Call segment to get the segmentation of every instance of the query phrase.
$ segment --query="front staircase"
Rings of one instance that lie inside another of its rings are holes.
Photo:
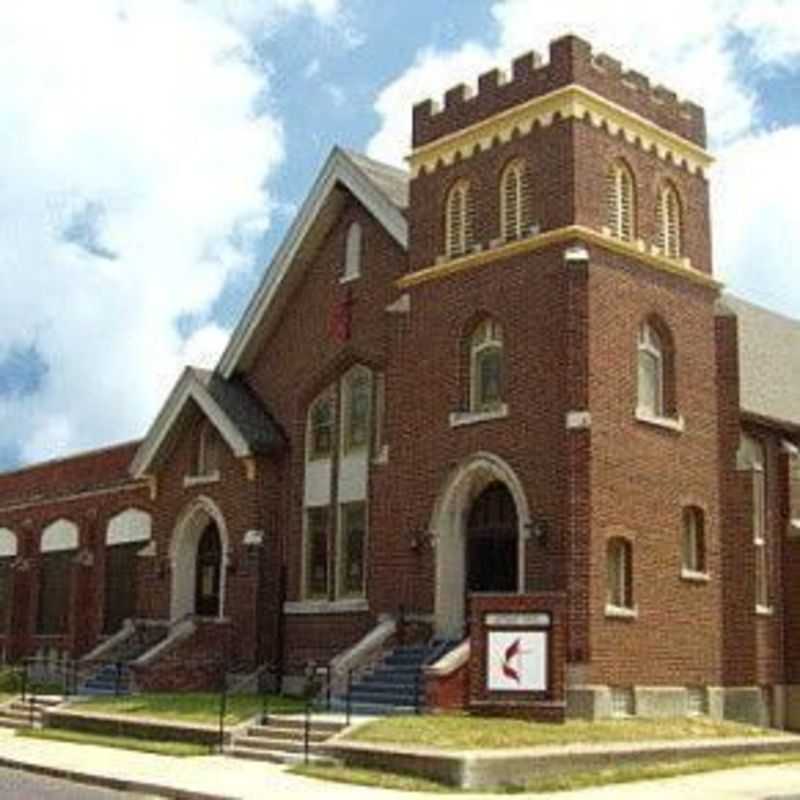
[[[243,733],[233,737],[228,753],[235,757],[268,761],[287,764],[303,762],[305,758],[305,719],[298,717],[288,717],[272,716],[267,724],[252,725]],[[334,763],[333,759],[325,755],[324,746],[329,739],[345,728],[344,723],[326,719],[312,718],[309,727],[309,752],[308,759],[310,763]]]
[[[63,697],[52,695],[42,695],[28,698],[24,700],[18,698],[0,707],[0,727],[14,729],[40,727],[42,723],[44,711],[57,706],[63,702]]]
[[[416,713],[425,706],[425,687],[424,668],[438,660],[459,643],[447,640],[434,640],[425,644],[399,646],[386,655],[370,672],[351,684],[349,704],[351,713],[365,715],[382,715],[396,713]],[[333,697],[332,710],[343,711],[348,707],[347,694]]]
[[[129,695],[132,688],[132,674],[128,665],[153,648],[166,638],[170,629],[166,626],[146,625],[135,628],[129,637],[125,638],[111,650],[104,653],[101,660],[95,661],[88,659],[81,664],[81,678],[78,683],[77,693],[84,695]]]

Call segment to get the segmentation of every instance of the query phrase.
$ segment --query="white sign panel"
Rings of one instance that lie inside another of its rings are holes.
[[[489,632],[488,637],[488,667],[487,682],[489,691],[518,691],[522,692],[543,691],[547,690],[547,634],[543,632]]]

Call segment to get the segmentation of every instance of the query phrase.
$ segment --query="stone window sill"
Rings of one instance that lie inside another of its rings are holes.
[[[505,403],[495,409],[488,411],[478,411],[452,412],[449,419],[450,427],[453,428],[476,424],[483,422],[507,418],[509,415],[509,408]]]
[[[219,482],[221,478],[219,470],[207,475],[191,475],[185,476],[183,484],[185,488],[194,486],[203,485]]]
[[[384,444],[373,458],[373,464],[380,466],[388,464],[389,460],[389,449],[388,445]]]
[[[679,415],[675,417],[654,416],[645,410],[637,408],[635,413],[635,417],[637,421],[677,433],[682,433],[685,429],[685,425],[683,417]]]
[[[755,614],[758,616],[770,617],[774,616],[774,608],[771,606],[763,606],[757,604],[755,608]]]
[[[709,583],[711,578],[708,573],[682,568],[680,575],[681,580],[696,583]]]
[[[638,609],[636,608],[621,607],[607,604],[605,608],[605,616],[608,618],[634,620],[638,618]]]
[[[291,601],[284,603],[284,613],[288,615],[325,615],[369,612],[369,602],[364,598],[349,598],[334,601],[322,600]]]

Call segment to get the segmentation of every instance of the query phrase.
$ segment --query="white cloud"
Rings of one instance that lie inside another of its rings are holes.
[[[800,271],[797,266],[800,249],[800,207],[796,189],[800,182],[800,125],[776,131],[757,133],[743,138],[720,151],[713,181],[713,220],[715,259],[720,277],[736,292],[768,306],[800,317]]]
[[[664,12],[664,5],[614,0],[565,0],[551,5],[534,0],[497,0],[490,8],[499,35],[493,49],[470,40],[453,49],[423,48],[406,71],[381,91],[374,105],[381,125],[367,146],[370,156],[402,166],[411,144],[411,105],[430,96],[439,102],[447,89],[459,83],[475,84],[480,73],[494,66],[507,69],[512,58],[534,48],[547,58],[549,41],[571,31],[591,42],[596,51],[606,53],[705,107],[712,149],[719,151],[718,166],[712,173],[717,273],[744,292],[761,283],[763,297],[796,315],[800,298],[800,278],[791,272],[786,255],[800,251],[797,238],[787,243],[785,231],[793,238],[800,215],[800,200],[792,188],[798,183],[797,129],[764,133],[757,97],[743,78],[741,41],[749,41],[755,66],[767,70],[800,66],[800,3],[795,0],[716,0],[691,4],[691,15]]]
[[[28,397],[0,396],[0,444],[9,438],[21,443],[26,461],[141,434],[187,358],[211,365],[227,334],[210,322],[183,342],[175,323],[184,315],[207,320],[212,304],[233,272],[249,267],[254,241],[269,223],[273,202],[264,186],[284,155],[281,120],[254,113],[256,101],[270,90],[265,71],[254,67],[246,25],[267,24],[288,13],[311,13],[328,23],[338,8],[337,0],[261,0],[251,3],[103,0],[58,3],[31,0],[2,6],[0,23],[0,362],[12,348],[34,345],[49,368],[38,391]]]

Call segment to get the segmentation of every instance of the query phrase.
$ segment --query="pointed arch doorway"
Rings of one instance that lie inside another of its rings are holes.
[[[502,482],[493,482],[473,501],[469,514],[466,529],[466,576],[465,585],[467,593],[476,592],[508,593],[517,591],[519,566],[517,539],[517,515],[512,494]]]
[[[170,552],[172,572],[170,615],[173,621],[189,615],[205,617],[222,618],[224,611],[228,536],[223,516],[214,503],[206,498],[200,498],[185,511],[175,528]]]
[[[436,550],[436,573],[434,627],[437,635],[453,639],[461,638],[465,630],[466,599],[469,592],[523,592],[525,584],[524,558],[526,541],[529,535],[530,514],[525,492],[514,470],[502,459],[492,453],[476,453],[452,470],[437,500],[430,526]]]
[[[220,607],[221,571],[221,542],[217,525],[211,521],[206,527],[201,536],[197,547],[194,613],[200,616],[215,617],[219,615]]]

